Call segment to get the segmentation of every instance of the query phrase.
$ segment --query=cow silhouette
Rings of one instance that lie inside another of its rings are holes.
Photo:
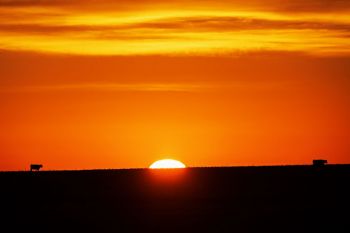
[[[30,167],[30,171],[38,171],[44,166],[41,164],[31,164]]]
[[[319,159],[315,159],[317,160],[313,160],[313,166],[316,167],[322,167],[326,165],[327,164],[327,160]]]

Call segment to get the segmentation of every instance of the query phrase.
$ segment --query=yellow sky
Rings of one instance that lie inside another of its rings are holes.
[[[221,4],[213,1],[194,2],[174,1],[167,4],[160,1],[139,1],[135,2],[122,1],[119,5],[112,1],[94,1],[70,3],[66,1],[53,1],[51,5],[46,2],[35,4],[35,1],[5,1],[0,7],[2,18],[0,25],[0,49],[44,52],[51,53],[98,55],[163,54],[227,54],[257,51],[296,51],[319,55],[348,54],[350,47],[349,37],[350,19],[347,3],[337,2],[330,4],[312,4],[308,1],[296,1],[300,4],[285,3],[283,8],[279,1],[271,0],[264,4],[260,1],[253,1],[250,5],[240,1],[222,1]],[[294,7],[299,7],[300,11],[293,11]],[[330,7],[333,11],[327,11]]]

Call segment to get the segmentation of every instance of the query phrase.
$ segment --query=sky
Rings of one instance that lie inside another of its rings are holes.
[[[147,167],[156,160],[166,158],[178,159],[189,166],[234,166],[296,164],[308,164],[315,158],[327,159],[331,163],[350,163],[350,2],[346,0],[228,0],[214,1],[174,0],[170,1],[150,0],[0,0],[0,170],[26,170],[31,163],[42,163],[47,170]]]

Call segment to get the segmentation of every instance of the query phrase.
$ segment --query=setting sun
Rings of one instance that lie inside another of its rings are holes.
[[[185,168],[186,166],[181,162],[176,160],[170,159],[162,159],[164,160],[159,160],[151,164],[149,168],[154,169],[166,169],[181,168]]]

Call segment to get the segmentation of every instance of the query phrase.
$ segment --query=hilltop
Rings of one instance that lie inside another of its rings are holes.
[[[190,168],[175,170],[128,169],[120,170],[47,171],[33,172],[0,172],[2,210],[6,213],[2,227],[9,227],[14,231],[61,232],[213,232],[350,232],[350,227],[347,214],[350,206],[350,165],[327,165],[323,167],[301,166],[241,167],[211,168]]]

